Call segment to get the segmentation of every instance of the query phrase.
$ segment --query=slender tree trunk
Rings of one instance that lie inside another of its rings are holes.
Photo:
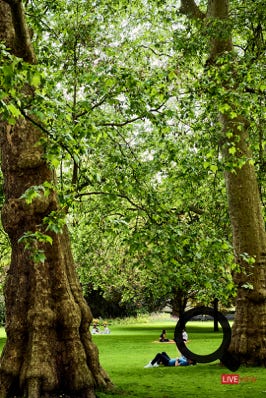
[[[171,298],[170,303],[172,310],[171,315],[177,317],[181,317],[185,311],[185,310],[187,303],[188,300],[183,291],[179,289],[174,289],[172,293],[172,300]]]
[[[30,249],[26,251],[23,243],[19,243],[19,239],[27,231],[46,233],[42,220],[52,212],[60,209],[55,192],[51,192],[49,196],[42,195],[28,204],[20,197],[29,187],[40,185],[47,181],[54,184],[54,177],[45,160],[43,149],[40,144],[41,133],[27,120],[19,118],[14,126],[0,120],[1,153],[4,182],[5,203],[2,210],[3,225],[10,238],[12,249],[12,257],[5,288],[7,341],[2,353],[0,367],[0,398],[11,397],[26,397],[30,398],[67,396],[72,397],[95,397],[95,390],[111,387],[110,379],[100,365],[97,347],[93,344],[89,330],[92,319],[91,312],[84,299],[75,271],[68,234],[66,227],[60,234],[49,233],[53,241],[52,245],[35,241]],[[28,34],[21,1],[7,1],[9,5],[0,0],[0,39],[5,41],[13,53],[31,63],[36,62]],[[31,253],[35,250],[42,250],[46,257],[44,262],[34,262]]]
[[[230,98],[230,91],[235,89],[228,86],[227,76],[224,76],[223,89],[228,90],[227,105],[230,111],[225,111],[219,115],[222,132],[221,144],[224,161],[227,166],[225,178],[233,236],[233,244],[236,261],[239,265],[241,271],[233,275],[237,288],[236,312],[230,349],[234,353],[238,355],[242,363],[254,366],[266,366],[266,239],[262,208],[255,169],[251,161],[252,155],[248,142],[248,121],[241,115],[241,111]],[[214,27],[210,44],[210,52],[207,66],[211,68],[219,68],[218,59],[226,58],[228,54],[233,55],[232,37],[230,32],[225,28],[217,34],[218,30],[229,17],[229,0],[208,0],[208,9],[207,16],[195,11],[197,7],[194,0],[182,0],[182,6],[181,11],[185,12],[189,17],[198,18],[207,18],[209,25],[213,23]],[[233,65],[231,61],[231,78],[234,74]],[[232,111],[238,116],[232,117]]]

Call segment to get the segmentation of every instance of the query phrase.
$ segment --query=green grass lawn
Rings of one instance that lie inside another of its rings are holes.
[[[226,374],[233,374],[228,369],[220,365],[218,361],[211,363],[187,367],[164,367],[143,369],[145,365],[152,359],[157,352],[166,351],[172,358],[178,354],[175,344],[161,343],[155,343],[163,328],[167,329],[168,338],[173,338],[176,322],[172,320],[157,321],[152,319],[149,323],[126,325],[111,326],[111,335],[97,335],[92,337],[99,348],[101,364],[108,373],[118,390],[116,394],[99,394],[100,398],[136,397],[141,398],[156,398],[197,397],[253,398],[266,397],[266,370],[259,368],[249,368],[241,367],[236,373],[240,378],[240,384],[229,385],[221,383],[221,375]],[[211,353],[218,348],[222,339],[222,333],[213,333],[213,324],[209,322],[190,322],[186,325],[189,336],[189,349],[194,352],[203,355]]]
[[[98,398],[166,398],[189,397],[201,398],[205,397],[246,398],[266,398],[266,370],[261,368],[249,368],[241,367],[236,373],[240,378],[240,383],[232,385],[221,383],[221,375],[226,374],[233,374],[228,369],[220,365],[218,361],[211,363],[187,367],[163,367],[143,369],[145,365],[152,359],[157,352],[166,351],[172,358],[178,355],[175,344],[161,343],[156,342],[163,328],[167,329],[168,338],[173,338],[176,322],[170,319],[160,320],[151,318],[148,322],[131,324],[115,323],[110,326],[111,335],[94,335],[93,339],[99,349],[101,364],[108,373],[116,387],[114,392],[109,394],[99,393]],[[189,347],[191,351],[201,354],[207,354],[213,352],[220,344],[222,338],[221,333],[213,333],[211,322],[191,322],[186,326],[189,334]],[[3,330],[0,329],[0,349],[4,339]]]

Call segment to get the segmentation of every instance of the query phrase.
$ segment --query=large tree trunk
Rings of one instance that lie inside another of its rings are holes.
[[[237,286],[236,314],[233,329],[230,351],[238,355],[242,363],[250,365],[266,366],[266,342],[265,338],[266,330],[266,237],[261,203],[256,174],[252,160],[252,154],[248,144],[248,123],[241,115],[241,109],[237,108],[230,97],[230,92],[227,99],[230,106],[230,112],[219,115],[223,129],[223,156],[229,170],[225,172],[225,177],[229,207],[229,211],[233,233],[233,244],[236,261],[240,267],[240,272],[234,273],[234,280]],[[218,57],[225,55],[228,51],[232,51],[231,36],[225,34],[223,38],[214,38],[212,45],[210,61],[215,63]],[[229,17],[229,0],[209,0],[208,17],[216,19],[225,19]],[[239,115],[234,118],[229,114],[233,111]],[[227,86],[227,81],[225,76],[224,88],[230,90]],[[234,149],[230,154],[230,148]],[[231,70],[232,76],[235,71]]]
[[[235,319],[232,338],[231,351],[237,354],[243,363],[251,365],[261,365],[266,366],[266,344],[265,340],[266,326],[266,241],[264,220],[255,170],[252,164],[248,161],[236,171],[226,172],[225,176],[229,205],[229,210],[233,234],[233,245],[235,252],[236,261],[239,265],[241,271],[234,274],[234,280],[238,288]],[[234,133],[232,138],[236,151],[236,157],[240,160],[244,158],[251,159],[251,154],[248,147],[247,126],[240,118],[229,120],[224,114],[222,120],[225,134],[227,130]],[[230,154],[225,150],[225,158],[230,159]],[[240,125],[244,126],[240,134]]]
[[[237,288],[236,311],[230,350],[239,356],[242,362],[251,365],[266,366],[266,343],[265,339],[266,331],[266,239],[262,209],[256,175],[253,165],[247,161],[244,165],[235,171],[225,173],[229,210],[233,234],[233,244],[236,260],[241,270],[233,275]],[[234,132],[233,138],[236,149],[236,156],[240,161],[244,157],[251,160],[251,154],[247,144],[247,125],[240,134],[239,127],[242,120],[237,119],[231,120],[224,116],[222,117],[224,132]],[[225,159],[231,159],[226,148],[225,152]]]
[[[7,341],[2,354],[0,368],[0,397],[27,397],[31,398],[64,396],[75,397],[95,397],[95,390],[110,387],[111,383],[108,376],[100,365],[97,347],[93,344],[89,330],[92,319],[91,312],[84,299],[76,276],[66,227],[60,234],[46,232],[42,220],[53,211],[57,211],[59,206],[55,192],[51,192],[49,196],[41,195],[28,205],[21,196],[29,187],[41,185],[46,181],[54,183],[54,177],[45,160],[43,150],[40,144],[40,132],[27,120],[20,118],[13,127],[4,121],[0,122],[2,167],[4,178],[4,191],[6,200],[2,210],[3,225],[10,238],[12,249],[12,257],[5,288]],[[9,0],[10,6],[0,0],[0,39],[5,40],[13,53],[29,62],[36,62],[30,43],[23,15],[22,2]],[[33,241],[31,247],[26,251],[24,244],[18,240],[28,231],[49,234],[52,238],[52,244]],[[38,254],[41,249],[47,258],[42,262],[36,262],[33,257],[34,252]],[[15,32],[19,32],[20,38],[16,37]],[[12,8],[13,23],[10,17]],[[25,37],[20,37],[22,30]]]
[[[233,233],[233,244],[236,261],[239,265],[241,271],[234,274],[234,281],[237,286],[236,312],[231,342],[230,351],[238,356],[243,364],[258,366],[266,366],[266,242],[265,227],[255,168],[251,161],[252,157],[248,142],[248,122],[242,117],[240,107],[236,105],[230,93],[234,88],[227,81],[234,76],[233,64],[231,61],[231,71],[226,75],[221,74],[223,89],[228,92],[226,103],[228,110],[219,115],[222,128],[222,136],[221,143],[223,156],[226,167],[225,177],[231,222]],[[190,17],[197,18],[209,18],[208,23],[214,26],[210,43],[210,52],[208,61],[206,66],[212,68],[220,68],[222,58],[226,59],[227,54],[233,55],[232,37],[227,25],[224,23],[224,31],[218,32],[223,23],[229,18],[229,0],[208,0],[208,11],[206,15],[195,11],[197,7],[194,0],[182,0],[182,11]]]

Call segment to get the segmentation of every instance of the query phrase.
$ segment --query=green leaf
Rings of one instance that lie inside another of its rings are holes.
[[[217,165],[211,165],[210,168],[210,170],[214,172],[215,173],[216,173],[218,169]]]
[[[11,103],[7,105],[8,110],[9,110],[14,117],[15,118],[19,117],[21,114],[20,110],[13,104]]]
[[[236,153],[236,147],[235,146],[231,146],[229,149],[229,153],[233,155]]]
[[[254,290],[254,288],[253,284],[246,282],[246,283],[241,286],[241,287],[245,289]]]
[[[45,255],[44,251],[39,250],[39,251],[34,252],[32,256],[33,261],[36,263],[44,263],[46,259],[46,255]]]
[[[38,88],[40,86],[41,80],[41,74],[39,72],[35,72],[31,77],[31,84],[33,87]]]

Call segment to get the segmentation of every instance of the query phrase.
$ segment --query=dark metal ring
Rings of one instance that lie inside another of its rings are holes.
[[[179,350],[184,356],[189,358],[199,363],[206,363],[214,361],[217,359],[222,359],[227,351],[230,344],[231,338],[231,329],[228,321],[226,317],[221,313],[211,308],[202,306],[203,307],[197,307],[187,311],[180,318],[176,326],[175,331],[174,338],[177,346]],[[223,331],[223,339],[221,344],[217,350],[210,354],[206,355],[201,355],[194,353],[189,350],[184,342],[182,337],[182,333],[184,329],[187,322],[192,318],[200,314],[205,315],[210,315],[218,321],[222,327]]]

